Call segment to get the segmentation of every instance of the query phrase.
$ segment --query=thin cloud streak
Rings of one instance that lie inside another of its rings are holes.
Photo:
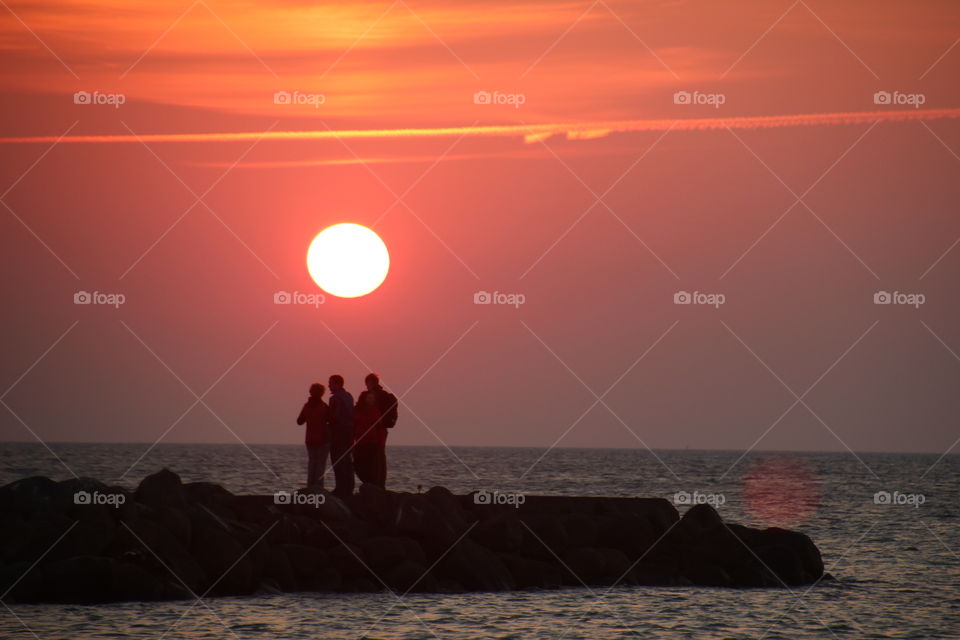
[[[286,141],[336,139],[364,139],[469,137],[522,137],[526,143],[537,142],[553,135],[563,135],[569,140],[594,139],[616,133],[648,131],[700,131],[724,129],[760,129],[805,126],[864,124],[876,122],[902,122],[960,118],[960,109],[944,109],[930,110],[911,109],[903,110],[750,116],[725,118],[628,120],[593,122],[526,125],[506,125],[420,128],[325,130],[225,132],[169,134],[110,135],[42,136],[0,138],[0,144],[50,143],[58,140],[62,143],[130,143],[155,142],[160,143],[233,142],[253,140],[272,141]]]

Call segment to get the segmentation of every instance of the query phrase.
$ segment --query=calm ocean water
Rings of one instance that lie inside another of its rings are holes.
[[[807,532],[821,549],[827,569],[837,580],[792,590],[731,590],[700,588],[616,588],[449,595],[412,594],[401,599],[391,593],[352,595],[302,593],[260,597],[210,599],[202,602],[130,603],[103,606],[15,605],[0,612],[0,638],[325,638],[442,639],[505,638],[960,638],[960,482],[960,458],[910,454],[754,453],[742,458],[735,452],[555,449],[538,461],[543,449],[396,447],[389,449],[390,487],[411,492],[441,484],[458,493],[479,489],[562,495],[650,496],[714,501],[726,520],[757,526],[783,524]],[[51,444],[62,463],[39,444],[0,444],[0,485],[36,473],[63,480],[74,473],[133,488],[143,476],[166,466],[188,480],[216,481],[234,492],[270,492],[303,486],[304,451],[294,446],[185,445],[160,445],[141,458],[148,445]]]

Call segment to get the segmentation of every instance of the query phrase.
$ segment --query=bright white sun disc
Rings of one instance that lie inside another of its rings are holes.
[[[311,243],[307,255],[307,267],[312,278],[324,291],[335,296],[349,298],[363,296],[375,290],[385,279],[389,269],[389,254],[383,240],[372,229],[353,223],[341,223],[329,227],[320,232]]]

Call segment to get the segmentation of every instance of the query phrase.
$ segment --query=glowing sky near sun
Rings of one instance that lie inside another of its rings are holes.
[[[950,1],[775,0],[308,1],[10,0],[0,7],[0,202],[0,253],[6,262],[0,332],[9,337],[0,372],[11,413],[0,411],[0,440],[32,439],[26,424],[47,440],[151,441],[170,427],[170,441],[296,442],[299,434],[286,427],[308,384],[339,369],[353,391],[368,369],[378,369],[408,407],[393,441],[399,444],[747,448],[758,440],[770,449],[945,451],[957,438],[956,359],[960,346],[956,282],[960,275],[960,180],[960,13]],[[371,295],[310,305],[272,303],[322,294],[305,267],[306,250],[321,230],[344,220],[368,226],[389,246],[389,275]],[[876,290],[924,293],[928,303],[919,311],[871,303]],[[677,291],[725,294],[721,310],[672,304]],[[124,294],[120,309],[73,305],[77,291]],[[203,391],[218,417],[195,407],[184,386]],[[476,297],[523,300],[524,305],[473,304]],[[804,407],[793,401],[814,383]]]

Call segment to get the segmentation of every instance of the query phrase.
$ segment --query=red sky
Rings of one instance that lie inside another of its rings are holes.
[[[60,441],[300,442],[303,434],[292,422],[311,382],[342,371],[354,393],[369,366],[405,401],[392,443],[413,444],[832,450],[947,451],[959,437],[960,327],[955,283],[960,272],[960,120],[960,10],[945,2],[343,2],[93,2],[7,2],[0,18],[3,106],[0,128],[3,282],[0,439]],[[303,264],[307,246],[319,229],[344,220],[373,226],[391,249],[392,269],[381,289],[356,301],[329,297],[321,308],[273,305],[276,291],[316,292]],[[76,291],[123,293],[122,307],[73,304]],[[524,295],[521,307],[472,304],[478,290]],[[721,307],[673,304],[677,291],[724,294]],[[873,304],[877,291],[924,294],[921,307]],[[123,104],[75,104],[75,91],[101,96],[121,95]],[[497,92],[507,104],[475,104],[476,92]],[[307,104],[275,104],[277,91],[302,96]]]

